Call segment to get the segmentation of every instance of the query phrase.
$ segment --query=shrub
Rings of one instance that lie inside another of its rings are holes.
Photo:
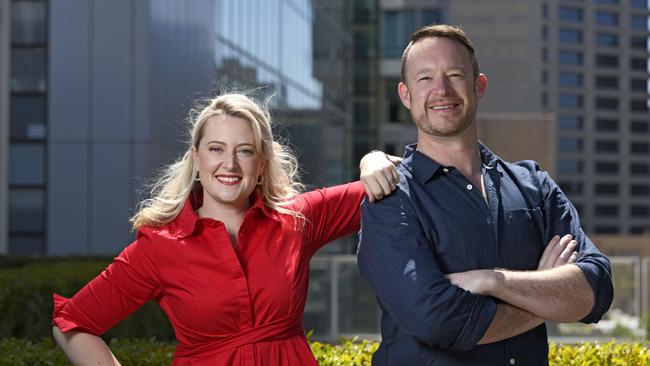
[[[52,294],[56,292],[63,296],[70,297],[105,268],[112,259],[104,258],[49,258],[24,260],[3,258],[0,262],[3,266],[0,270],[0,313],[4,319],[0,323],[0,337],[15,337],[37,340],[43,337],[50,337],[52,333],[51,325],[53,308]],[[171,341],[175,339],[173,330],[166,316],[155,303],[150,302],[105,334],[105,339],[118,338],[146,338],[154,336],[160,340]]]
[[[603,344],[597,343],[582,343],[578,345],[566,345],[550,344],[549,365],[554,366],[588,365],[593,366],[644,366],[650,364],[650,351],[646,345],[635,343],[631,344],[623,343],[618,344],[613,342]],[[13,338],[0,339],[0,366],[46,365],[51,366],[65,365],[69,364],[63,353],[54,343],[51,338],[45,338],[38,342]],[[173,344],[150,339],[113,339],[110,343],[111,349],[123,365],[147,366],[153,366],[170,365],[174,348]],[[334,345],[317,342],[309,342],[317,360],[321,366],[361,366],[370,365],[372,353],[377,349],[378,344],[374,342],[354,339],[345,339],[338,345]]]

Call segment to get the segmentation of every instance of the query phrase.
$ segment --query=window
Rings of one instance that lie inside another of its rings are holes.
[[[607,175],[613,175],[618,174],[619,170],[619,168],[618,163],[614,162],[605,162],[601,161],[595,163],[595,169],[596,173]]]
[[[602,33],[597,33],[596,36],[596,45],[602,47],[617,47],[619,43],[619,40],[618,35],[614,34]]]
[[[380,28],[381,32],[380,37],[381,55],[385,58],[400,58],[404,48],[408,42],[412,33],[423,25],[438,23],[442,20],[442,14],[440,10],[436,9],[419,10],[409,9],[404,10],[391,10],[382,12],[380,20],[381,24]]]
[[[574,51],[560,50],[558,56],[558,60],[560,64],[567,65],[583,65],[583,56],[582,52]]]
[[[9,155],[10,159],[9,167],[10,175],[10,184],[15,185],[39,185],[44,184],[44,164],[45,150],[43,144],[12,143],[10,146],[10,151]]]
[[[618,89],[618,77],[614,76],[607,76],[597,75],[596,78],[595,82],[597,87],[599,88],[606,89]]]
[[[583,22],[583,10],[579,8],[563,6],[561,6],[558,11],[558,16],[561,21],[570,22],[579,22],[579,23]]]
[[[647,233],[645,232],[650,232],[650,228],[645,228],[642,226],[630,226],[630,231],[629,229],[630,234],[637,235],[641,235]]]
[[[46,104],[44,95],[12,95],[10,101],[11,138],[15,140],[44,140],[45,135]]]
[[[596,57],[596,66],[616,68],[619,64],[619,60],[618,56],[614,55],[597,54]]]
[[[648,46],[646,37],[635,36],[631,36],[633,37],[630,37],[630,46],[632,49],[643,50],[647,50],[647,46]]]
[[[578,174],[583,172],[583,161],[573,160],[560,159],[558,162],[558,173],[566,175],[571,174]]]
[[[578,116],[574,116],[560,115],[558,119],[558,126],[560,130],[573,131],[582,130],[583,126],[583,119]]]
[[[601,118],[597,118],[595,121],[596,126],[596,130],[602,132],[617,132],[619,129],[619,121],[615,119]]]
[[[44,92],[46,88],[46,79],[45,75],[46,69],[46,56],[45,49],[41,48],[19,48],[13,47],[11,54],[11,68],[10,87],[13,92]]]
[[[619,211],[619,207],[616,205],[605,205],[601,204],[599,205],[595,205],[595,212],[596,216],[607,217],[618,216]]]
[[[597,0],[595,1],[598,5],[599,4],[613,5],[618,4],[618,0]]]
[[[562,181],[564,182],[559,182],[558,184],[563,192],[568,195],[582,194],[583,192],[583,184],[580,182],[566,181]]]
[[[633,184],[631,185],[630,186],[630,195],[633,196],[642,196],[640,197],[650,196],[650,185],[638,184]]]
[[[583,87],[583,75],[579,73],[569,72],[560,72],[559,77],[559,85],[567,87]]]
[[[633,70],[647,71],[647,60],[646,58],[638,57],[634,57],[630,59],[630,68]]]
[[[648,0],[631,0],[631,4],[633,8],[647,10],[648,8]]]
[[[595,186],[595,193],[599,195],[612,196],[618,195],[619,191],[619,187],[617,184],[609,183],[597,183]]]
[[[630,152],[633,154],[646,154],[650,152],[650,146],[648,143],[644,142],[632,142],[630,145]]]
[[[583,106],[583,97],[579,95],[567,94],[560,94],[558,98],[558,104],[561,109],[581,109]]]
[[[635,100],[631,100],[630,103],[630,110],[634,112],[646,112],[648,111],[648,107],[647,102],[645,99],[639,99]]]
[[[565,44],[581,44],[583,41],[583,34],[582,32],[578,30],[566,29],[560,29],[559,34],[559,42]]]
[[[630,208],[630,216],[635,217],[645,217],[650,216],[650,207],[646,206],[636,205],[632,205]]]
[[[10,232],[23,234],[30,233],[41,233],[45,230],[44,210],[45,200],[43,188],[11,188],[9,191],[9,228]]]
[[[46,42],[46,3],[38,1],[13,1],[11,5],[11,42],[15,44],[42,44]]]
[[[618,26],[618,14],[613,12],[605,11],[597,11],[596,14],[596,21],[597,25],[602,26],[608,26],[613,27]]]
[[[618,234],[619,232],[619,228],[618,226],[604,225],[596,225],[594,228],[594,233],[597,234]]]
[[[631,121],[630,126],[630,131],[634,133],[646,133],[650,132],[650,126],[648,122],[646,121]]]
[[[595,142],[595,148],[597,152],[606,152],[613,153],[618,152],[619,148],[619,145],[617,141],[607,140],[599,140]]]
[[[578,138],[570,138],[564,137],[559,139],[558,147],[560,152],[567,153],[575,153],[583,151],[583,143],[582,139]]]
[[[639,176],[645,176],[649,175],[650,171],[650,166],[646,163],[631,163],[630,166],[630,171],[632,175]]]
[[[595,104],[596,108],[602,110],[618,110],[619,106],[619,102],[617,98],[607,97],[596,97]]]
[[[647,92],[647,87],[648,87],[646,79],[631,79],[630,82],[630,89],[634,91],[638,91]]]
[[[630,17],[630,28],[636,30],[648,31],[648,22],[647,17],[643,16],[638,16],[634,15]]]

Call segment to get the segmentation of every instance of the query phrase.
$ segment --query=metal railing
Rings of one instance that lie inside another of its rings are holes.
[[[305,329],[314,331],[313,339],[336,343],[341,337],[356,337],[379,340],[380,336],[380,312],[374,294],[360,276],[354,255],[318,255],[311,262],[309,295],[305,313]],[[638,339],[645,337],[646,323],[650,309],[650,257],[617,256],[610,257],[615,291],[614,301],[610,310],[598,324],[585,324],[579,323],[561,324],[547,323],[550,339],[561,342],[573,342],[585,340]]]

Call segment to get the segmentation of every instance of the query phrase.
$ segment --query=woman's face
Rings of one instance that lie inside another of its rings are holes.
[[[250,206],[249,198],[256,186],[258,179],[262,174],[263,168],[262,159],[257,149],[253,132],[250,123],[244,119],[227,115],[220,115],[209,118],[205,123],[202,137],[197,148],[193,147],[193,155],[195,166],[197,166],[203,190],[203,207],[209,210],[222,208],[229,209],[246,209]]]

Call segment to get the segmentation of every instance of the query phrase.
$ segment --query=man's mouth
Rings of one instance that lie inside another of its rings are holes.
[[[429,107],[429,109],[436,111],[440,111],[447,110],[455,108],[455,107],[459,105],[455,103],[451,104],[437,105],[434,105]]]

